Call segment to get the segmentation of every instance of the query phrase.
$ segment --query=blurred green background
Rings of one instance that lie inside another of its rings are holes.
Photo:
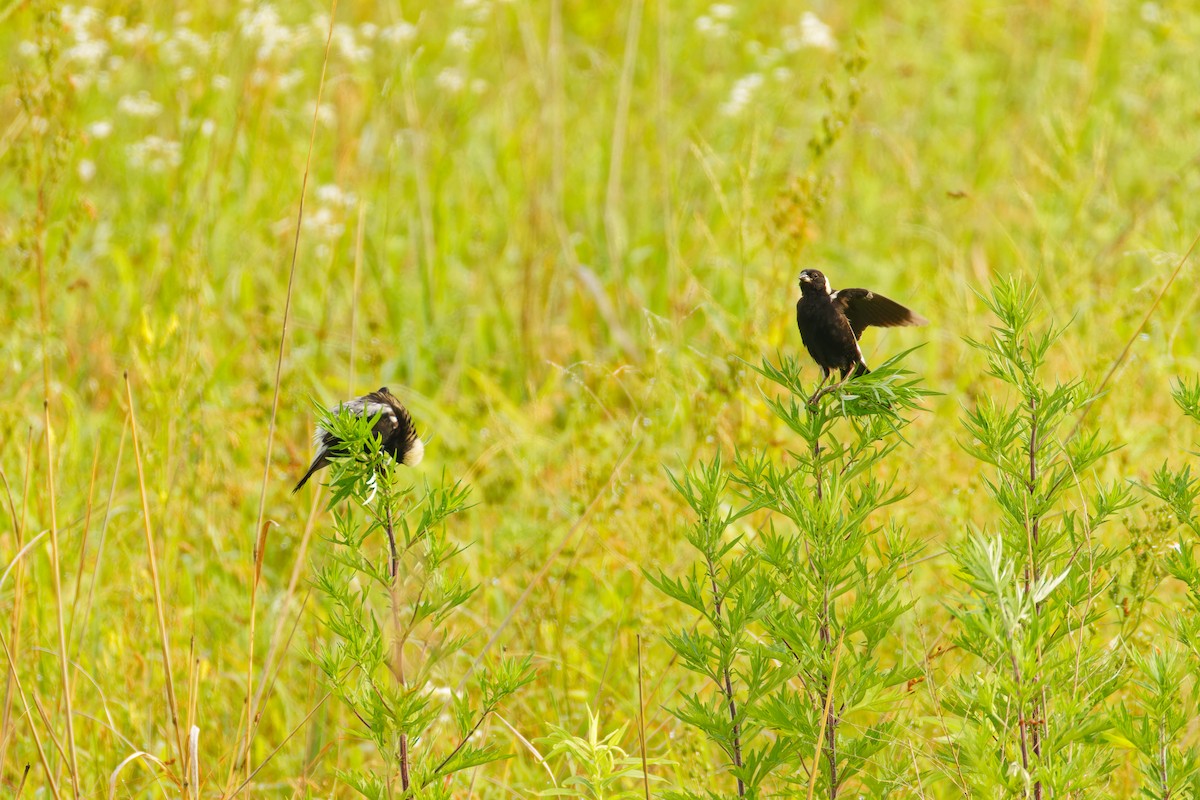
[[[900,624],[889,657],[916,663],[948,646],[948,618],[940,604],[955,582],[946,554],[988,512],[978,466],[960,450],[962,408],[997,388],[964,338],[985,336],[991,321],[976,294],[998,276],[1022,274],[1039,289],[1045,322],[1070,326],[1052,359],[1057,374],[1099,382],[1132,337],[1132,351],[1087,422],[1124,446],[1106,462],[1107,477],[1138,478],[1197,447],[1167,394],[1171,379],[1198,372],[1196,266],[1187,264],[1139,337],[1140,322],[1196,235],[1200,212],[1200,12],[1190,2],[697,3],[672,0],[339,4],[325,63],[330,8],[315,3],[114,3],[92,6],[0,2],[0,323],[0,568],[57,518],[80,777],[90,797],[102,795],[117,764],[140,749],[167,760],[172,748],[123,371],[129,371],[178,694],[199,730],[200,770],[206,793],[228,786],[244,721],[253,548],[303,176],[312,145],[263,513],[272,522],[256,608],[254,685],[269,684],[253,749],[257,791],[275,796],[342,796],[333,772],[374,758],[343,709],[327,703],[275,754],[324,693],[307,653],[324,634],[307,576],[328,551],[314,489],[288,494],[309,460],[313,399],[328,404],[387,384],[407,403],[430,442],[421,472],[469,481],[476,505],[451,524],[479,592],[457,624],[487,640],[545,565],[549,567],[497,640],[510,654],[533,653],[540,677],[489,731],[517,756],[478,773],[470,790],[482,796],[529,796],[570,774],[569,763],[540,764],[528,748],[554,724],[583,731],[589,706],[637,752],[637,634],[643,636],[649,754],[677,762],[658,771],[672,783],[701,787],[718,762],[711,750],[662,708],[695,677],[673,667],[658,636],[680,613],[644,582],[641,567],[689,568],[678,534],[687,520],[663,473],[738,447],[786,449],[790,439],[761,403],[759,380],[742,362],[800,349],[793,319],[799,269],[816,266],[837,286],[869,286],[931,319],[929,328],[868,332],[862,345],[869,364],[919,344],[906,363],[936,392],[891,467],[912,496],[889,511],[928,547],[906,586],[917,606]],[[44,538],[0,586],[0,620],[25,692],[36,692],[50,726],[26,717],[8,674],[0,739],[0,785],[13,786],[34,762],[27,793],[42,782],[29,726],[64,731],[53,576]],[[157,795],[153,768],[124,767],[117,796]],[[917,777],[934,731],[916,724],[909,746]],[[927,720],[930,694],[915,690],[902,713]],[[51,504],[43,399],[48,395],[55,496]],[[911,796],[939,796],[914,776]],[[42,733],[55,769],[68,768]]]

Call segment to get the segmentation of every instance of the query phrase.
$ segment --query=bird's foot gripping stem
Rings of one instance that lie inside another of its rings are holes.
[[[848,373],[839,380],[827,385],[826,385],[829,375],[824,378],[808,401],[808,406],[815,407],[820,399],[827,395],[837,391],[843,387],[852,377],[858,377],[856,373]]]

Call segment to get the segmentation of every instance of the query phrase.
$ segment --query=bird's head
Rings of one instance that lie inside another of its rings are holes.
[[[799,280],[799,285],[801,289],[806,291],[829,292],[828,284],[823,273],[814,269],[805,269],[800,273]]]

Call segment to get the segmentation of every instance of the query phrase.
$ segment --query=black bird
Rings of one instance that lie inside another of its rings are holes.
[[[807,268],[798,276],[802,295],[797,304],[797,325],[804,345],[823,372],[824,380],[828,380],[833,370],[838,370],[844,382],[851,372],[857,377],[870,371],[865,363],[858,341],[867,326],[887,327],[929,324],[927,319],[894,301],[865,289],[855,288],[833,291],[822,272]]]
[[[348,411],[356,415],[368,417],[379,416],[373,427],[373,432],[381,441],[382,450],[398,462],[410,467],[418,465],[424,454],[424,442],[418,437],[410,414],[397,398],[389,392],[386,386],[376,391],[339,405],[334,411]],[[318,426],[313,440],[317,449],[314,459],[308,470],[295,487],[293,493],[297,492],[316,471],[328,465],[330,456],[336,456],[341,442],[331,433]]]

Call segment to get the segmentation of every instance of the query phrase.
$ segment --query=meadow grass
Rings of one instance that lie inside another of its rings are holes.
[[[1018,275],[1034,288],[1040,324],[1068,325],[1044,368],[1048,380],[1101,382],[1130,346],[1083,425],[1119,445],[1085,480],[1148,482],[1163,462],[1186,463],[1198,439],[1169,396],[1172,381],[1198,373],[1196,263],[1183,259],[1197,234],[1200,15],[1186,2],[793,4],[488,2],[340,5],[333,23],[323,4],[106,4],[96,7],[0,2],[0,56],[6,67],[0,106],[0,304],[0,364],[0,622],[7,649],[0,724],[0,786],[36,796],[172,795],[192,763],[206,797],[239,788],[264,796],[350,796],[334,776],[377,758],[348,710],[332,702],[310,655],[329,637],[311,579],[328,557],[329,518],[319,489],[288,492],[309,461],[313,398],[327,405],[386,384],[407,403],[429,443],[421,471],[469,483],[473,502],[448,527],[477,594],[453,622],[473,645],[533,659],[537,676],[485,731],[515,755],[453,786],[460,795],[525,796],[563,784],[580,766],[564,732],[623,731],[614,745],[637,755],[642,727],[652,772],[671,786],[704,789],[723,763],[713,746],[666,710],[701,684],[676,664],[662,636],[681,621],[679,607],[647,582],[643,569],[686,572],[689,513],[665,475],[734,451],[784,453],[795,438],[771,413],[751,364],[800,351],[793,310],[799,269],[817,266],[838,286],[868,285],[930,318],[929,328],[867,332],[863,345],[869,364],[920,344],[905,362],[936,394],[904,432],[911,446],[880,468],[911,494],[881,516],[925,545],[900,588],[913,608],[895,622],[881,657],[926,671],[889,713],[905,722],[897,796],[955,796],[933,753],[947,732],[939,688],[975,664],[957,648],[947,602],[965,590],[951,554],[994,521],[980,464],[964,453],[964,414],[982,398],[1012,399],[965,340],[986,337],[995,319],[981,298],[995,280]],[[1151,654],[1180,605],[1180,583],[1155,579],[1175,528],[1149,499],[1097,534],[1124,554],[1112,569],[1112,609],[1092,642]],[[1117,797],[1141,786],[1138,765],[1122,756],[1107,789]],[[818,147],[827,119],[837,141]]]

